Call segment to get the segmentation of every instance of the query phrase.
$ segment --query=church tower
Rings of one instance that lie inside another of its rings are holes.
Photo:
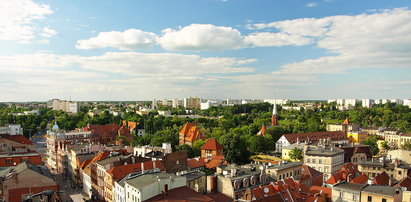
[[[276,102],[274,102],[273,110],[272,115],[271,126],[278,126],[278,117],[276,105]]]

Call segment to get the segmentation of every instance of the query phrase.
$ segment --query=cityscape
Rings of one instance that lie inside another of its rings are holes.
[[[1,0],[0,5],[0,175],[0,202],[270,202],[411,202],[411,2],[406,0],[387,1],[383,0],[318,0],[296,1],[248,0],[88,0],[59,1],[55,0]]]

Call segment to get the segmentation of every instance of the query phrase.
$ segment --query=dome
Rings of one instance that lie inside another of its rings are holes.
[[[58,127],[56,120],[55,123],[52,129],[55,131],[59,130],[59,125]]]

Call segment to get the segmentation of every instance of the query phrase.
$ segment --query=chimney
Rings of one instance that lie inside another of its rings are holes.
[[[153,165],[153,169],[156,169],[156,162],[154,161],[152,161]]]

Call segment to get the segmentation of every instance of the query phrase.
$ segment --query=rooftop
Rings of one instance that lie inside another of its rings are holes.
[[[152,174],[147,174],[131,179],[125,181],[125,183],[130,184],[128,185],[132,186],[137,189],[140,189],[146,186],[157,182],[161,179],[165,180],[166,179],[170,179],[185,178],[185,177],[173,175],[174,174],[162,173],[154,173]]]
[[[386,186],[378,185],[370,185],[363,188],[364,193],[365,192],[372,193],[374,194],[386,196],[394,196],[398,190],[400,188]]]
[[[334,189],[343,190],[352,191],[361,192],[361,189],[365,186],[367,185],[362,184],[350,183],[344,182],[342,183],[333,185],[333,189],[336,188]]]
[[[200,171],[196,171],[192,172],[189,172],[181,175],[179,176],[183,176],[187,178],[187,181],[190,181],[196,179],[200,177],[205,176],[205,173],[204,173]]]

